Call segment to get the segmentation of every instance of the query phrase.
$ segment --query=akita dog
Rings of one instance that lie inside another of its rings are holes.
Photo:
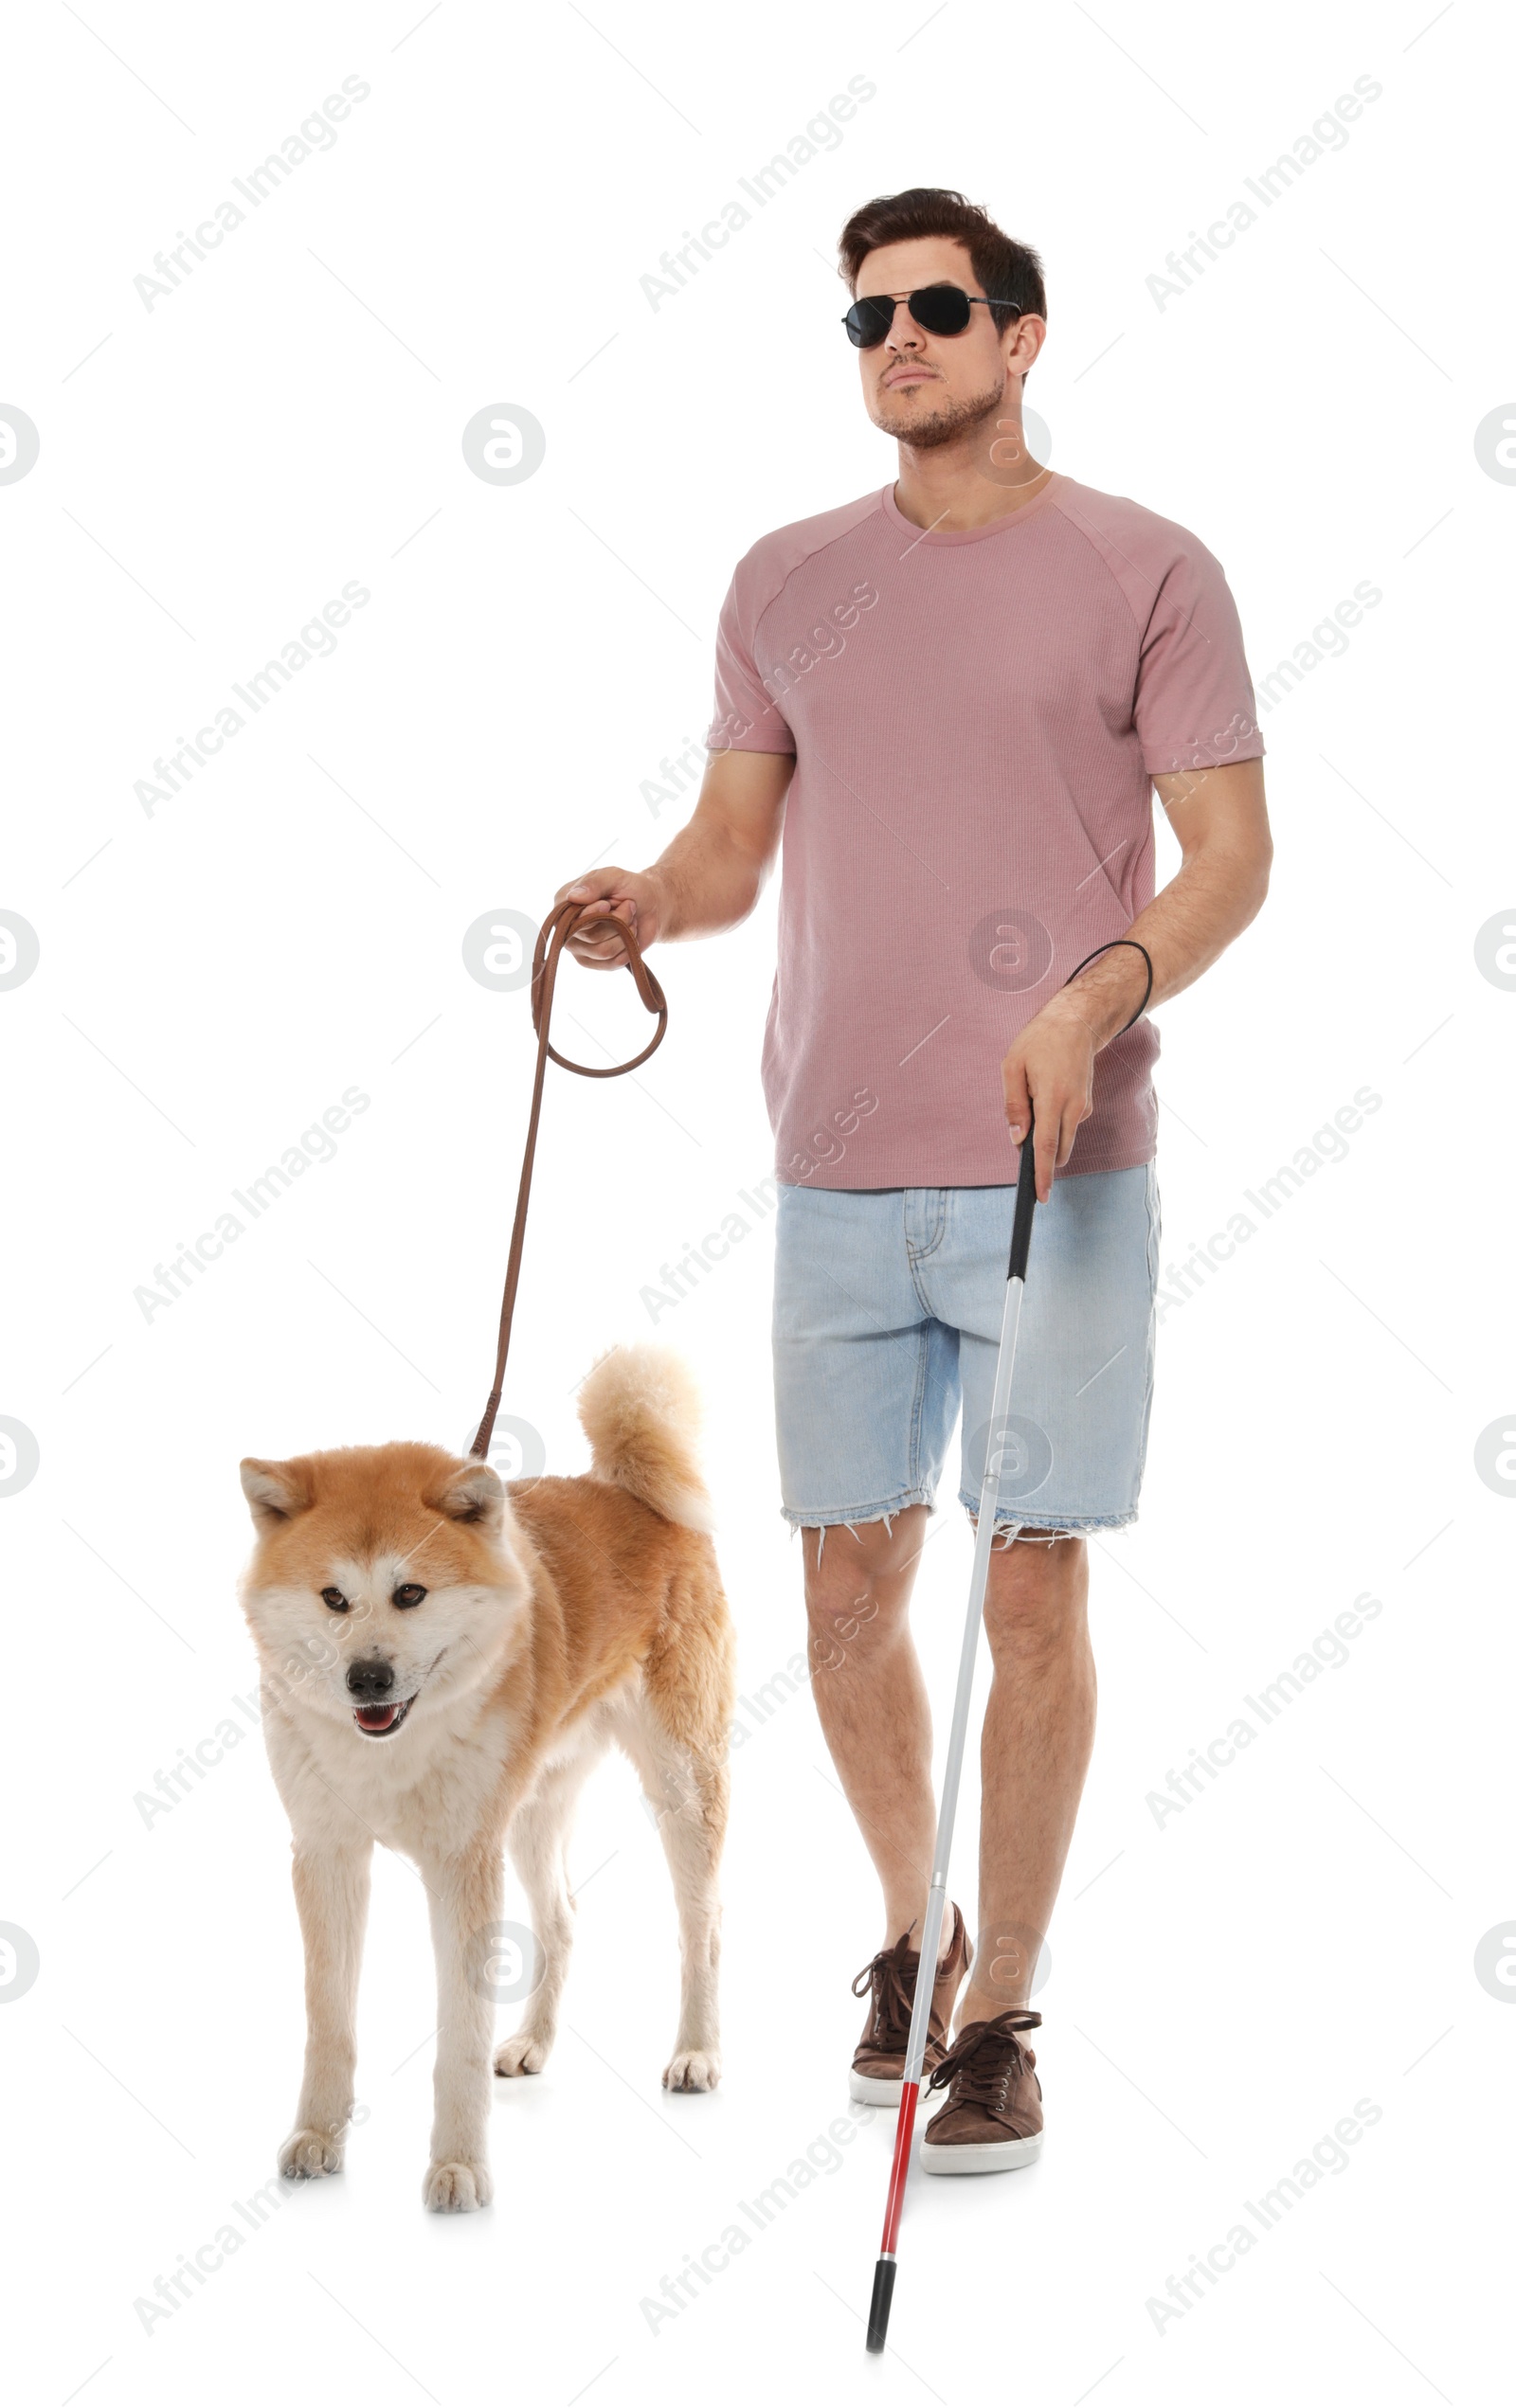
[[[694,1445],[698,1415],[692,1381],[677,1357],[647,1343],[610,1351],[585,1380],[578,1410],[593,1456],[587,1476],[503,1482],[489,1465],[415,1442],[355,1447],[240,1466],[258,1537],[240,1594],[261,1660],[267,1753],[294,1832],[294,1883],[305,1947],[308,2039],[296,2125],[278,2153],[280,2173],[317,2176],[340,2171],[353,2093],[356,1995],[374,1838],[414,1860],[427,1890],[439,1982],[435,2111],[424,2201],[432,2210],[468,2211],[488,2203],[493,2009],[489,1973],[502,1912],[502,1845],[508,1845],[527,1894],[542,1969],[518,2031],[492,2054],[497,2076],[538,2073],[552,2046],[572,1928],[563,1853],[584,1778],[613,1742],[631,1758],[658,1821],[677,1896],[682,1959],[681,2011],[665,2086],[705,2092],[718,2082],[718,1867],[727,1813],[733,1645]]]

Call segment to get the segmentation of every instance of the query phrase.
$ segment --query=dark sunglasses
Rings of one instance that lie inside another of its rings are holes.
[[[1017,316],[1023,314],[1016,304],[993,301],[993,297],[969,296],[957,287],[947,283],[929,286],[902,297],[877,296],[855,301],[841,320],[854,346],[862,349],[875,348],[886,340],[893,327],[897,297],[906,298],[911,319],[925,332],[941,336],[959,335],[968,328],[973,305],[1003,307]]]

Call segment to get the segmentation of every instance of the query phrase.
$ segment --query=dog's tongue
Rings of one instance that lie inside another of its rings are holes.
[[[394,1721],[398,1713],[398,1708],[393,1702],[381,1705],[360,1706],[354,1710],[354,1718],[361,1728],[370,1732],[382,1732],[388,1729]]]

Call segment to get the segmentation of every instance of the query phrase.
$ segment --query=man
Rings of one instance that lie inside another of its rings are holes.
[[[833,1758],[884,1891],[884,1945],[854,1986],[871,1999],[852,2094],[887,2105],[898,2097],[934,1838],[929,1707],[907,1621],[911,1585],[956,1410],[963,1408],[961,1501],[977,1512],[1020,1140],[1034,1113],[1038,1214],[984,1615],[994,1671],[984,1728],[978,1945],[956,1906],[936,1969],[928,2071],[947,2098],[925,2133],[921,2163],[935,2172],[998,2170],[1032,2161],[1043,2129],[1028,2000],[1061,1876],[1092,1747],[1096,1685],[1086,1624],[1087,1536],[1134,1520],[1149,1417],[1159,1231],[1151,1070],[1159,1041],[1143,1013],[1193,982],[1250,922],[1265,898],[1271,853],[1253,696],[1235,606],[1218,561],[1182,527],[1034,462],[1022,439],[1021,390],[1048,332],[1040,261],[956,192],[916,189],[865,205],[839,246],[866,410],[899,449],[892,484],[762,538],[738,565],[720,617],[712,756],[694,818],[649,871],[599,870],[559,890],[630,923],[642,945],[726,929],[749,914],[784,839],[778,963],[763,1058],[779,1172],[773,1340],[784,1514],[802,1530],[816,1703]],[[1182,867],[1155,898],[1151,787],[1170,816]],[[625,960],[620,941],[587,925],[572,950],[592,967]]]

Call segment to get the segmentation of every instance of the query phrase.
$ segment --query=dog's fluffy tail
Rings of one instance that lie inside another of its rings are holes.
[[[593,1474],[632,1493],[668,1520],[706,1534],[713,1528],[713,1509],[695,1450],[701,1417],[698,1393],[687,1366],[676,1353],[655,1342],[615,1347],[596,1362],[579,1391],[579,1419],[591,1447]]]

